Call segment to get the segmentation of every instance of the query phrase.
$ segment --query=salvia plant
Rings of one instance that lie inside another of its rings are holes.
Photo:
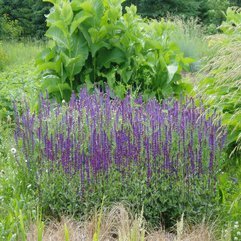
[[[121,198],[122,189],[124,198],[131,194],[131,201],[137,202],[138,196],[150,198],[155,202],[151,206],[157,206],[156,215],[161,215],[160,202],[166,213],[169,200],[167,193],[179,187],[173,202],[178,203],[182,195],[190,199],[189,193],[194,192],[199,198],[202,192],[209,190],[214,194],[216,183],[216,175],[220,167],[226,134],[219,123],[213,124],[214,115],[208,117],[202,114],[204,108],[196,107],[192,99],[181,102],[173,100],[167,100],[160,103],[154,99],[144,102],[141,97],[135,98],[128,94],[123,100],[111,98],[109,89],[105,95],[101,91],[94,94],[88,94],[87,89],[83,88],[78,97],[73,94],[69,103],[58,104],[41,97],[38,113],[32,114],[28,107],[21,117],[16,111],[16,124],[15,137],[17,149],[22,151],[24,155],[24,165],[28,173],[34,172],[39,183],[42,175],[50,175],[62,170],[69,179],[79,176],[77,192],[82,203],[88,195],[97,195],[101,201],[101,195],[105,194],[110,197],[114,196],[114,201],[118,201],[118,194]],[[114,193],[110,194],[107,189],[116,186]],[[149,201],[142,200],[140,205],[150,205]],[[177,208],[182,213],[186,204]],[[139,194],[135,196],[136,190],[140,190]],[[162,203],[163,194],[166,202]],[[201,191],[196,187],[201,186]],[[198,207],[190,206],[194,209]]]
[[[47,21],[48,29],[45,36],[51,41],[50,46],[44,50],[39,57],[37,62],[41,75],[43,91],[47,89],[49,94],[60,100],[62,99],[69,100],[72,91],[78,92],[83,85],[87,85],[88,89],[93,89],[94,84],[105,85],[106,82],[114,93],[120,97],[124,97],[130,87],[134,90],[141,91],[145,97],[155,96],[159,99],[172,95],[177,95],[185,89],[185,85],[181,80],[181,71],[187,70],[192,59],[188,58],[184,58],[183,54],[175,43],[170,40],[170,34],[174,29],[174,25],[169,22],[152,20],[148,21],[135,14],[137,10],[135,6],[127,7],[124,12],[121,5],[125,0],[45,0],[52,3],[53,7],[47,17]]]

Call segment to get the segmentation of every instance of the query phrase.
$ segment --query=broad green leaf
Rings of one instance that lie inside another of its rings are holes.
[[[90,19],[93,26],[96,26],[100,24],[101,18],[102,17],[104,13],[104,9],[103,5],[102,0],[90,0],[83,2],[81,5],[82,9],[87,12],[91,14],[92,14],[92,19]]]
[[[62,30],[55,26],[52,26],[47,30],[46,35],[46,36],[52,39],[57,42],[57,44],[68,49],[69,49],[69,42],[68,38],[67,38]]]
[[[71,24],[70,30],[70,34],[73,34],[80,24],[86,20],[87,19],[91,17],[92,15],[83,11],[82,11],[77,14],[75,16],[72,23]]]
[[[65,2],[64,1],[62,8],[62,15],[63,19],[66,23],[67,25],[71,24],[73,17],[73,12],[69,1]]]
[[[58,12],[56,8],[52,8],[49,14],[46,15],[47,19],[47,26],[51,26],[51,24],[53,24],[61,19],[60,13],[59,10]]]
[[[125,53],[121,50],[117,48],[116,48],[109,50],[103,48],[98,52],[97,59],[97,66],[99,66],[99,68],[103,67],[103,66],[107,68],[111,66],[110,65],[111,63],[115,63],[120,64],[125,62],[126,58]]]
[[[72,0],[71,2],[71,6],[73,11],[78,11],[82,9],[81,4],[82,2],[83,4],[84,0]]]
[[[102,41],[98,42],[93,44],[93,42],[90,46],[90,51],[93,58],[95,57],[97,52],[101,49],[104,48],[108,50],[111,46],[110,44],[104,41]]]
[[[57,20],[59,21],[55,21],[52,25],[53,28],[54,26],[60,29],[64,34],[66,38],[69,36],[68,26],[65,22],[64,20]]]
[[[47,63],[40,64],[38,67],[38,69],[40,72],[48,70],[53,70],[57,72],[58,73],[60,73],[60,67],[59,62],[45,62]]]
[[[60,84],[61,80],[60,79],[57,75],[48,75],[44,77],[43,76],[42,82],[42,86],[41,84],[42,89],[45,89],[49,87],[50,86],[58,86],[56,85]]]
[[[70,86],[66,83],[63,84],[51,85],[47,87],[47,90],[49,94],[56,92],[64,92],[62,91],[66,90],[71,92],[71,90]]]
[[[72,35],[71,48],[71,58],[75,59],[77,61],[72,62],[71,66],[69,66],[70,72],[72,76],[73,76],[79,73],[84,65],[88,57],[88,53],[89,53],[87,42],[82,34],[74,34]]]
[[[38,59],[36,61],[37,64],[43,63],[43,61],[47,62],[54,58],[55,56],[55,51],[53,49],[48,48],[44,49],[38,56]]]

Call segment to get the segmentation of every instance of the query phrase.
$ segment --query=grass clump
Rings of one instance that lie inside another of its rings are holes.
[[[217,36],[215,43],[212,43],[215,53],[211,58],[207,59],[207,62],[204,68],[203,68],[199,77],[200,81],[196,84],[196,94],[201,97],[209,108],[217,111],[222,114],[223,124],[227,126],[229,130],[228,140],[229,142],[229,154],[236,154],[238,159],[240,159],[241,141],[241,126],[240,122],[241,110],[240,87],[241,79],[241,71],[239,63],[241,59],[239,53],[241,49],[240,39],[241,39],[240,31],[237,31],[240,27],[239,21],[241,21],[240,13],[236,13],[228,9],[228,20],[221,27],[225,34]]]
[[[91,241],[95,240],[95,234],[99,232],[98,241],[104,241],[108,240],[113,241],[183,241],[217,241],[215,235],[214,226],[208,226],[208,224],[202,223],[199,225],[190,226],[182,219],[173,227],[174,233],[169,233],[163,229],[159,228],[159,230],[149,230],[142,215],[132,215],[130,211],[122,204],[118,204],[111,208],[101,212],[102,211],[97,212],[90,218],[81,222],[69,218],[63,217],[60,222],[56,221],[53,221],[46,225],[44,231],[41,241],[48,241],[52,240],[61,241],[66,241],[65,229],[67,228],[69,235],[69,240],[74,241],[80,240]],[[32,225],[27,235],[28,240],[37,240],[37,225]],[[101,215],[101,222],[99,222],[99,218]]]

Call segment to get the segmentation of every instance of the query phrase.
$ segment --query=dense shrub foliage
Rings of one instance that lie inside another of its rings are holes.
[[[28,172],[34,171],[37,176],[39,184],[44,186],[41,195],[45,209],[54,213],[58,210],[82,213],[101,202],[103,195],[107,195],[106,202],[125,200],[133,204],[140,209],[143,204],[145,215],[151,222],[157,224],[161,216],[168,225],[184,212],[193,217],[201,217],[212,205],[215,195],[216,175],[220,167],[225,136],[224,131],[219,124],[213,124],[214,115],[208,118],[202,114],[202,108],[197,108],[191,99],[182,104],[176,101],[164,101],[161,105],[155,100],[150,100],[145,104],[141,98],[134,99],[129,95],[123,100],[115,99],[111,100],[109,94],[104,95],[101,93],[88,95],[87,90],[83,88],[78,99],[73,95],[69,104],[65,104],[61,107],[42,98],[38,114],[31,114],[28,108],[22,116],[17,115],[15,137],[17,148],[23,152]],[[59,170],[63,170],[65,174],[59,174]],[[80,201],[82,205],[75,204]]]
[[[230,1],[226,0],[153,0],[126,0],[123,4],[123,6],[129,6],[133,3],[137,8],[138,13],[146,17],[153,18],[166,17],[169,13],[176,15],[182,16],[186,19],[192,17],[198,17],[203,24],[213,26],[211,29],[215,30],[216,25],[219,25],[224,18],[222,11],[226,11],[228,6],[240,6],[241,4],[239,0],[235,1],[235,0]],[[9,17],[10,21],[18,21],[21,28],[21,36],[43,37],[46,30],[46,26],[44,14],[48,14],[51,5],[41,0],[0,0],[0,16],[7,14]],[[9,38],[7,34],[0,36],[0,37]],[[0,33],[1,31],[1,22],[0,24]]]
[[[224,17],[221,11],[226,11],[227,7],[232,6],[238,4],[227,0],[171,0],[173,1],[167,0],[127,0],[126,3],[128,5],[133,4],[138,7],[138,11],[141,15],[153,18],[161,17],[165,17],[169,13],[176,15],[182,16],[186,19],[192,17],[198,17],[202,23],[209,25],[211,24],[215,26],[220,25]]]
[[[50,4],[45,3],[41,0],[0,0],[0,38],[6,39],[13,38],[25,37],[42,38],[46,30],[46,26],[44,14],[47,14],[50,8]]]
[[[71,1],[64,0],[60,1],[51,1],[54,5],[50,13],[47,17],[48,29],[46,36],[53,41],[53,46],[44,50],[38,61],[39,69],[42,73],[42,87],[48,90],[51,96],[55,96],[56,98],[69,100],[72,90],[77,91],[85,84],[90,90],[96,82],[101,85],[107,83],[113,92],[120,97],[124,96],[130,87],[134,90],[138,90],[142,92],[145,98],[155,96],[159,99],[175,94],[179,94],[184,88],[182,84],[180,74],[182,70],[187,70],[189,63],[193,61],[188,58],[184,58],[182,53],[175,43],[170,40],[170,34],[174,29],[174,25],[168,22],[148,21],[144,20],[136,14],[136,7],[132,6],[126,9],[126,13],[122,14],[122,0],[113,1],[105,0],[93,0],[89,1],[83,0],[79,0]]]
[[[0,39],[16,39],[21,36],[22,31],[22,27],[19,25],[18,20],[11,20],[7,14],[3,14],[0,18]]]

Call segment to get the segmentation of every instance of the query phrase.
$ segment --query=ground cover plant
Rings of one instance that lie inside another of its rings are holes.
[[[202,108],[195,107],[193,100],[188,100],[183,103],[174,100],[164,101],[161,105],[154,99],[144,103],[141,98],[133,99],[130,94],[123,100],[115,99],[111,100],[110,94],[97,93],[89,95],[86,89],[82,89],[78,99],[73,95],[69,104],[52,106],[48,100],[42,98],[38,113],[31,114],[29,109],[21,116],[16,113],[16,129],[15,134],[16,148],[22,151],[25,162],[21,164],[30,175],[36,176],[43,209],[46,215],[59,215],[63,212],[82,214],[88,213],[96,205],[101,204],[102,198],[106,196],[105,201],[107,206],[111,202],[126,201],[132,204],[138,211],[144,205],[144,215],[146,219],[156,225],[162,221],[168,226],[172,225],[173,221],[180,217],[183,212],[194,218],[202,218],[204,214],[211,215],[216,197],[216,176],[222,161],[222,152],[226,135],[220,124],[216,124],[212,122],[215,116],[207,117],[202,115]]]

